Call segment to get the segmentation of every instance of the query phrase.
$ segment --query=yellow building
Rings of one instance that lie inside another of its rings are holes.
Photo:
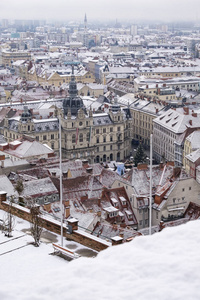
[[[137,142],[141,141],[144,145],[149,146],[150,144],[150,136],[153,132],[153,121],[159,114],[163,109],[165,106],[160,102],[162,101],[148,101],[147,98],[135,98],[135,94],[129,93],[119,98],[118,102],[122,105],[129,106],[131,114],[131,123],[132,121],[131,128],[131,136],[134,141]]]
[[[189,135],[188,136],[185,140],[184,144],[183,159],[183,166],[184,166],[187,173],[189,174],[190,170],[190,161],[185,157],[189,154],[190,154],[200,148],[200,130],[195,130]]]
[[[28,53],[30,52],[24,50],[22,51],[13,51],[3,50],[2,53],[2,65],[5,66],[11,66],[12,62],[14,62],[18,60],[31,60],[31,53]]]
[[[104,85],[94,83],[84,84],[79,83],[78,85],[77,83],[78,95],[83,96],[89,96],[98,98],[99,96],[104,94]]]
[[[40,84],[44,86],[52,86],[58,87],[62,85],[64,83],[69,83],[71,79],[71,72],[65,72],[49,70],[43,70],[38,74],[34,66],[30,71],[29,70],[27,76],[29,81],[30,80],[36,81]],[[89,71],[83,70],[80,71],[75,74],[76,82],[85,83],[91,83],[95,82],[95,78],[93,74],[92,75]]]
[[[137,109],[131,108],[131,112],[133,121],[132,125],[133,131],[133,139],[136,141],[142,141],[143,144],[147,146],[151,145],[150,144],[150,136],[153,132],[153,119],[157,117],[156,113],[157,113],[156,109],[151,111],[145,111],[141,109]]]

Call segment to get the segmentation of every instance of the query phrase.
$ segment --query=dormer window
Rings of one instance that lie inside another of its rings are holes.
[[[133,216],[132,212],[128,210],[125,210],[125,212],[127,216],[128,220],[131,220]]]
[[[104,209],[109,217],[110,218],[112,218],[118,216],[119,212],[120,211],[116,208],[112,206],[111,206],[104,208]]]
[[[123,206],[126,206],[127,204],[127,203],[126,199],[122,196],[120,197],[119,197],[121,201]]]
[[[110,212],[109,215],[110,218],[115,217],[118,215],[118,211],[113,211],[115,212]]]
[[[111,198],[112,203],[114,207],[117,207],[118,205],[118,200],[114,198]]]

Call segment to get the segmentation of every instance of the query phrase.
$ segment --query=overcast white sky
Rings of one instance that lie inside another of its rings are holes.
[[[197,21],[200,17],[200,0],[4,0],[0,0],[0,19],[39,19],[76,20],[83,20],[85,12],[87,14],[88,20],[100,20],[98,21],[107,20],[128,20],[132,21],[145,20],[157,20],[166,22],[171,21]]]

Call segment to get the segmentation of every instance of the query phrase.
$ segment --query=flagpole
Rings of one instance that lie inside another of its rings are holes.
[[[153,136],[151,133],[150,138],[150,189],[149,204],[149,235],[151,235],[152,231],[151,233],[152,225],[152,136]]]
[[[60,203],[61,219],[61,246],[63,246],[63,198],[62,181],[62,153],[61,136],[61,116],[59,116],[59,150],[60,166]]]

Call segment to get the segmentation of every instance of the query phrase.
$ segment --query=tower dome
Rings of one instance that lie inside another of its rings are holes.
[[[64,113],[65,117],[67,115],[69,110],[71,111],[71,115],[77,115],[79,109],[82,108],[85,112],[85,109],[82,98],[78,96],[77,86],[74,74],[74,66],[72,66],[72,72],[71,79],[69,85],[69,95],[68,97],[64,99],[63,104]]]
[[[26,121],[31,120],[32,116],[32,115],[29,109],[28,110],[28,106],[25,105],[24,108],[24,110],[21,116],[21,121],[24,122],[28,122]]]
[[[115,96],[114,99],[114,104],[112,106],[112,112],[116,112],[120,111],[120,105],[119,105],[117,96]]]

